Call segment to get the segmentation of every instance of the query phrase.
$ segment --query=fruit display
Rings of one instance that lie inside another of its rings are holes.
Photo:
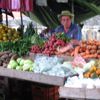
[[[82,41],[80,45],[74,48],[74,50],[69,54],[72,56],[80,55],[85,59],[96,58],[100,58],[100,41],[92,40],[88,41]]]
[[[96,78],[100,77],[100,59],[98,60],[96,60],[94,64],[91,66],[89,70],[84,73],[84,77],[87,78]]]
[[[34,66],[34,62],[33,61],[29,59],[18,58],[16,59],[11,59],[7,67],[7,68],[12,69],[20,70],[25,71],[33,71],[34,67],[33,64]]]
[[[9,51],[4,51],[6,52],[0,52],[0,66],[6,68],[11,58],[17,54],[15,54]]]
[[[0,25],[0,43],[2,41],[6,41],[4,42],[9,41],[15,41],[20,39],[20,33],[15,30],[17,29],[7,27],[6,25]]]

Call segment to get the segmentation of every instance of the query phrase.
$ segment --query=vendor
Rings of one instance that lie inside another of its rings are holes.
[[[63,32],[67,35],[66,36],[72,39],[77,40],[81,40],[82,35],[81,32],[81,28],[76,24],[72,23],[72,20],[74,16],[74,14],[73,14],[69,11],[62,11],[61,14],[58,15],[59,20],[61,24],[61,25],[56,28],[55,31],[56,33]]]
[[[66,11],[62,11],[61,14],[58,15],[59,20],[61,24],[62,25],[58,26],[55,30],[55,33],[59,33],[64,32],[66,36],[70,38],[71,40],[71,44],[73,44],[69,46],[73,47],[71,46],[73,45],[77,45],[81,42],[79,42],[81,39],[82,38],[81,29],[77,24],[73,23],[72,24],[72,20],[74,16],[75,15],[70,12],[71,11],[64,10]]]

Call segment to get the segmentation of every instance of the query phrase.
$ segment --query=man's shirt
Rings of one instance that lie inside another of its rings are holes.
[[[66,36],[72,39],[74,39],[81,40],[82,36],[81,29],[78,25],[74,24],[71,24],[70,28],[67,33],[64,31],[64,27],[61,25],[56,28],[54,32],[56,33],[63,32],[64,32]]]

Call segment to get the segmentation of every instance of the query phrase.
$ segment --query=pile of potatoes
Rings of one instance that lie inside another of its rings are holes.
[[[76,47],[75,48],[71,53],[71,56],[81,55],[84,59],[92,58],[96,58],[99,59],[100,57],[100,41],[92,40],[88,41],[82,41],[80,45]]]
[[[0,52],[0,67],[2,67],[6,68],[8,64],[12,57],[13,57],[17,54],[11,53],[10,51],[6,51],[4,52]]]

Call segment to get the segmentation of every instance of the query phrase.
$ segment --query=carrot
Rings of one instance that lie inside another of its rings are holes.
[[[100,55],[96,55],[98,56],[96,57],[100,59]]]
[[[80,46],[78,46],[76,47],[74,53],[75,51],[74,56],[77,56],[79,52]]]
[[[88,49],[86,49],[85,53],[88,54],[90,53]]]
[[[79,54],[82,56],[85,56],[86,54],[87,53],[83,52]]]
[[[71,56],[74,56],[74,53],[76,52],[72,51],[71,54]]]
[[[97,44],[95,45],[100,46],[100,42],[99,41],[95,43]]]
[[[90,58],[96,58],[96,55],[94,54],[89,54],[82,57],[85,59]]]

